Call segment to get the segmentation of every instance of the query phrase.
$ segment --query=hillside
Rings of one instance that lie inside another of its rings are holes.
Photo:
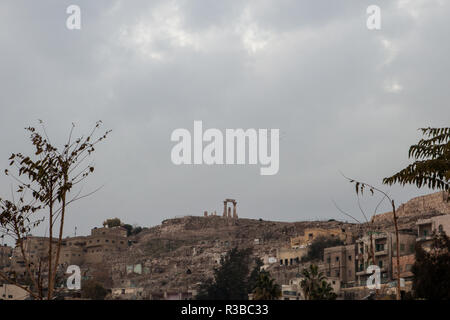
[[[227,219],[217,216],[204,217],[194,216],[164,220],[162,224],[143,231],[133,239],[135,243],[119,256],[114,256],[109,260],[113,266],[113,277],[115,286],[138,286],[155,293],[166,291],[175,291],[190,288],[212,276],[213,268],[218,266],[221,255],[234,246],[254,248],[254,254],[260,257],[269,256],[276,256],[276,249],[288,245],[291,237],[303,234],[305,228],[341,228],[352,229],[356,225],[335,221],[299,222],[294,223],[267,221],[248,219]],[[130,270],[139,270],[137,273]]]
[[[143,287],[145,291],[152,293],[153,297],[160,295],[163,291],[172,292],[185,291],[194,288],[199,284],[212,277],[213,269],[219,265],[221,256],[234,246],[245,247],[252,247],[255,255],[261,257],[276,257],[277,248],[289,246],[289,241],[291,237],[303,235],[306,228],[322,228],[326,229],[339,228],[344,229],[357,237],[362,230],[360,225],[331,220],[331,221],[282,222],[258,220],[241,218],[237,219],[229,219],[218,216],[187,216],[163,221],[160,225],[146,229],[137,235],[130,238],[133,243],[127,250],[119,255],[113,255],[107,260],[112,269],[113,287]],[[415,223],[418,219],[437,215],[450,213],[450,204],[445,201],[446,194],[440,192],[415,198],[398,207],[400,229],[415,228]],[[274,277],[281,282],[298,272],[297,267],[288,267],[273,265],[271,271]],[[373,217],[374,225],[381,230],[393,230],[392,213],[388,212]]]

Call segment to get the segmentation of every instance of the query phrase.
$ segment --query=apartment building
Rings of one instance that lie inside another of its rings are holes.
[[[25,290],[21,288],[18,286],[11,284],[0,284],[0,300],[25,300],[30,298],[30,294]]]
[[[5,268],[10,266],[12,253],[12,248],[6,245],[2,245],[4,246],[0,246],[0,269]]]
[[[445,232],[446,236],[450,236],[450,214],[446,214],[448,215],[443,215],[437,216],[427,219],[421,219],[416,222],[418,235],[417,240],[424,248],[428,248],[431,246],[433,235]]]
[[[374,232],[356,240],[356,271],[357,283],[360,285],[364,285],[370,275],[366,272],[369,265],[376,265],[380,268],[381,274],[381,279],[382,283],[387,283],[393,279],[393,257],[397,256],[396,247],[395,232]],[[400,257],[413,254],[415,249],[415,243],[417,235],[415,231],[411,230],[403,230],[399,232],[399,241]],[[372,261],[372,257],[371,250],[373,249],[375,261]],[[372,237],[372,244],[370,240]]]
[[[356,278],[356,244],[351,244],[353,245],[348,245],[332,247],[324,249],[324,257],[322,269],[325,274],[328,278],[332,277],[337,279],[343,284],[347,285],[351,285],[355,284]]]

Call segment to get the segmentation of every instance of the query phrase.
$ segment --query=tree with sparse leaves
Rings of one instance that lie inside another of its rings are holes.
[[[437,189],[446,191],[450,191],[450,128],[420,128],[424,137],[417,144],[410,146],[408,157],[414,159],[414,162],[392,176],[383,179],[383,183],[390,185],[397,183],[402,185],[409,184],[413,184],[420,188],[424,186],[433,189]]]
[[[103,226],[106,227],[111,228],[121,226],[122,224],[121,220],[118,218],[110,218],[112,219],[108,219],[103,222]]]
[[[12,153],[9,165],[15,172],[5,169],[5,174],[11,177],[16,184],[16,189],[12,191],[11,200],[0,198],[0,233],[13,239],[20,250],[26,268],[27,276],[31,281],[31,287],[26,287],[22,285],[8,274],[0,272],[0,278],[7,282],[15,284],[26,290],[36,299],[43,299],[45,290],[47,299],[52,299],[54,295],[55,281],[58,269],[65,220],[68,206],[78,200],[93,194],[96,190],[82,195],[80,187],[76,192],[75,188],[94,172],[94,166],[87,162],[94,152],[97,144],[106,138],[110,130],[99,136],[96,135],[102,121],[97,122],[93,129],[88,135],[73,139],[73,131],[75,127],[73,123],[65,144],[59,148],[52,143],[41,120],[41,131],[32,126],[27,128],[34,151],[30,156],[22,153]],[[48,254],[36,264],[32,264],[25,250],[25,243],[31,231],[45,220],[48,224],[46,230],[48,237]]]

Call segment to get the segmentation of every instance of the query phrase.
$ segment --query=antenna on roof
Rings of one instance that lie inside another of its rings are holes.
[[[76,238],[77,228],[75,225],[74,231],[74,235]]]

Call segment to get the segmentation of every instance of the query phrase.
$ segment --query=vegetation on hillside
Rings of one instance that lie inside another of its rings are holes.
[[[336,237],[329,237],[319,236],[308,246],[308,250],[306,255],[302,258],[302,262],[315,261],[322,261],[324,254],[324,249],[329,247],[333,247],[337,246],[344,245],[344,242],[340,239]]]

